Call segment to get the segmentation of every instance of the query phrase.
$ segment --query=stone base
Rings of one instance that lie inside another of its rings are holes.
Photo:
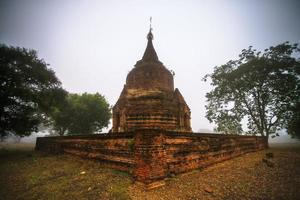
[[[191,171],[196,169],[201,168],[239,156],[249,152],[261,150],[267,147],[268,142],[266,137],[246,136],[213,134],[169,132],[164,130],[154,129],[139,129],[131,133],[116,133],[92,135],[49,137],[37,138],[36,145],[36,150],[55,154],[66,153],[79,156],[86,158],[96,159],[112,168],[128,172],[133,175],[135,181],[142,183],[144,188],[148,190],[166,185],[164,179],[171,175],[174,175]]]

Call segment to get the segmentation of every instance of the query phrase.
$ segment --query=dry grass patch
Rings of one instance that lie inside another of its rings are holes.
[[[175,176],[166,180],[166,186],[150,191],[146,191],[139,185],[135,185],[130,175],[126,173],[106,168],[98,161],[82,159],[74,156],[62,155],[57,156],[39,153],[33,151],[33,146],[23,145],[17,145],[13,146],[0,146],[0,199],[11,200],[20,199],[24,200],[39,199],[112,199],[120,200],[135,199],[148,199],[152,200],[159,199],[173,200],[180,199],[194,200],[199,199],[215,200],[228,199],[232,200],[237,199],[299,199],[300,195],[300,146],[296,146],[284,145],[272,147],[271,149],[247,154],[212,166],[204,169],[195,170],[191,172]],[[270,167],[261,161],[267,152],[273,152],[275,158],[271,158],[274,166]]]

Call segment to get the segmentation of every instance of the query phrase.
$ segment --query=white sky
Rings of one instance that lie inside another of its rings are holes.
[[[208,83],[201,81],[204,75],[212,72],[214,66],[223,64],[232,59],[236,58],[242,49],[251,45],[258,49],[264,49],[285,41],[300,42],[300,1],[285,0],[231,0],[223,1],[209,0],[181,1],[177,0],[163,1],[157,1],[129,0],[125,1],[59,0],[0,0],[0,42],[9,45],[20,46],[37,50],[39,57],[44,59],[56,73],[64,88],[70,92],[82,93],[86,92],[93,93],[98,92],[105,95],[111,105],[115,104],[125,83],[126,75],[133,67],[137,60],[141,59],[146,46],[146,35],[149,29],[149,17],[152,16],[154,40],[154,46],[159,57],[166,67],[175,71],[175,87],[179,88],[192,112],[192,125],[193,131],[208,129],[212,130],[213,126],[205,117],[205,95],[211,88]]]

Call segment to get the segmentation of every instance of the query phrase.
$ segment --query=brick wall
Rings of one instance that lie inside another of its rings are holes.
[[[41,151],[58,154],[65,153],[75,155],[86,158],[96,159],[102,162],[112,168],[132,173],[133,166],[134,162],[133,152],[134,138],[132,133],[123,133],[121,134],[114,134],[92,135],[61,136],[55,137],[41,137],[37,138],[36,145],[36,150]]]
[[[153,188],[164,184],[164,179],[172,174],[176,174],[190,171],[194,169],[200,168],[238,156],[246,153],[263,149],[267,147],[267,139],[263,137],[213,134],[169,132],[157,129],[139,129],[132,133],[113,133],[101,135],[73,136],[49,137],[37,138],[36,150],[54,153],[66,153],[83,157],[96,159],[107,164],[112,168],[129,172],[134,176],[135,180],[144,184],[149,188]]]
[[[195,133],[191,134],[173,133],[169,132],[165,134],[165,139],[166,159],[168,170],[168,174],[176,174],[189,171],[195,169],[205,167],[209,165],[229,159],[246,153],[255,151],[266,148],[267,142],[266,138],[253,136],[222,135],[218,134],[211,134]]]

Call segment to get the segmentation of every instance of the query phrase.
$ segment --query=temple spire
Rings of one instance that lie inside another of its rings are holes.
[[[146,49],[143,56],[142,61],[151,62],[151,61],[154,62],[159,62],[159,60],[155,50],[152,42],[153,38],[152,29],[152,17],[150,17],[150,29],[148,34],[147,35],[148,42],[147,45]]]

